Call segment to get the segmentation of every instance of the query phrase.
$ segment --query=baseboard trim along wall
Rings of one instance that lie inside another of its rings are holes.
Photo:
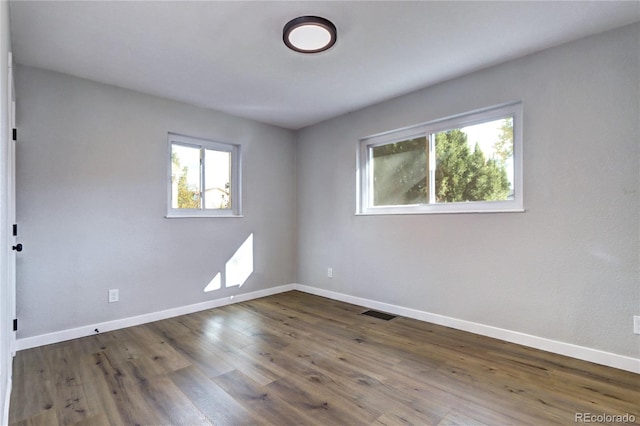
[[[369,308],[452,328],[506,341],[541,350],[571,357],[640,374],[640,359],[625,356],[539,337],[519,332],[467,321],[432,313],[348,295],[310,286],[297,284],[296,289],[304,292]]]
[[[3,407],[2,420],[2,425],[9,425],[9,414],[10,402],[12,390],[12,379],[7,375],[8,379],[7,380],[5,394],[5,398]]]
[[[295,290],[390,313],[510,342],[570,357],[640,374],[640,359],[625,356],[563,342],[548,339],[519,332],[486,325],[377,301],[349,295],[319,288],[300,284],[290,284],[199,303],[177,308],[66,330],[16,340],[16,350],[22,350],[95,334],[96,327],[101,333],[169,318],[263,297],[288,291]]]
[[[230,296],[222,298],[185,306],[121,319],[87,325],[80,327],[29,337],[16,339],[16,350],[22,350],[37,347],[96,334],[96,328],[101,333],[143,324],[179,316],[227,305],[268,296],[297,289],[295,284],[288,284],[262,290]]]

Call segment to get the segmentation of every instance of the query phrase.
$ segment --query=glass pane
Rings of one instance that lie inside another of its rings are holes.
[[[458,129],[443,131],[435,134],[436,154],[435,187],[435,199],[436,203],[509,200],[513,200],[513,118],[507,118],[483,123]]]
[[[171,203],[172,208],[187,209],[200,209],[200,149],[196,147],[192,147],[176,144],[172,144],[172,151],[171,155],[172,167],[171,173],[172,189]]]
[[[222,151],[211,150],[205,149],[205,193],[204,197],[205,203],[205,209],[231,209],[231,153]]]
[[[428,202],[428,187],[427,183],[428,165],[428,146],[426,136],[380,146],[372,147],[373,186],[373,206],[423,204]]]

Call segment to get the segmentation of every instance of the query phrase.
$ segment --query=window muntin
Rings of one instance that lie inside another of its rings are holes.
[[[239,166],[240,147],[236,145],[210,141],[179,135],[169,134],[169,171],[168,212],[167,217],[233,216],[240,216],[240,181]]]
[[[367,138],[361,141],[359,160],[359,214],[442,213],[504,211],[523,211],[522,188],[521,104],[517,103],[465,114]]]

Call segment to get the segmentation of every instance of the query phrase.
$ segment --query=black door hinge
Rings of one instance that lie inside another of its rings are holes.
[[[17,331],[18,329],[18,319],[13,319],[13,331]]]
[[[12,232],[13,236],[17,236],[18,234],[18,226],[17,224],[13,224]]]
[[[13,133],[12,138],[13,136],[13,141],[17,141],[17,129],[15,128],[13,128]]]

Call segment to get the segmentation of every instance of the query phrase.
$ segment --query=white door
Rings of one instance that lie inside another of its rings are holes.
[[[13,137],[15,125],[15,106],[13,90],[12,57],[9,52],[8,63],[2,60],[2,68],[0,74],[3,80],[0,85],[0,244],[0,408],[0,423],[7,424],[9,410],[7,396],[11,386],[12,368],[12,362],[16,347],[16,333],[13,326],[16,315],[16,255],[18,247],[13,232],[16,214],[15,179],[15,142]],[[6,4],[2,3],[0,7],[0,22],[4,22],[4,16],[6,12]],[[5,35],[5,31],[0,31],[0,45],[4,50],[5,44],[1,38]]]
[[[8,314],[12,319],[16,317],[16,261],[17,253],[22,250],[22,247],[17,241],[16,207],[15,160],[16,147],[15,134],[16,125],[15,116],[16,108],[14,91],[12,54],[9,52],[8,71],[8,109],[9,117],[8,121],[10,134],[8,140],[7,172],[7,187],[8,191],[7,210],[7,217],[9,226],[11,227],[9,235],[9,244],[13,250],[9,250],[7,270],[8,274]],[[11,355],[15,356],[15,345],[16,333],[12,331],[10,339]]]

